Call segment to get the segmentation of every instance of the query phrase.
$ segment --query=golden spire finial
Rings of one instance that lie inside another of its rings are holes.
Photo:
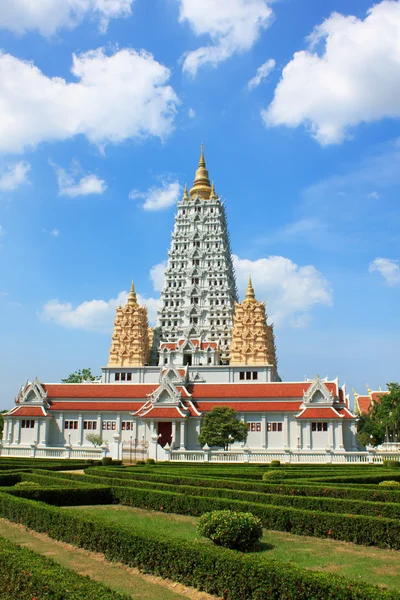
[[[189,199],[188,190],[187,184],[185,182],[184,190],[184,194],[183,198],[184,200],[188,200]]]
[[[193,186],[190,191],[190,195],[192,198],[197,196],[197,195],[204,199],[210,199],[211,188],[208,171],[206,168],[206,164],[204,154],[204,146],[205,145],[201,144],[201,148],[200,157],[198,165],[196,172]]]
[[[217,198],[217,195],[215,191],[214,181],[212,181],[211,189],[210,198]]]
[[[128,296],[127,303],[127,304],[132,306],[136,306],[138,305],[137,300],[137,298],[134,285],[134,281],[132,280],[131,288]]]
[[[254,290],[252,284],[251,277],[249,274],[248,282],[247,291],[246,289],[246,294],[244,302],[256,302]]]

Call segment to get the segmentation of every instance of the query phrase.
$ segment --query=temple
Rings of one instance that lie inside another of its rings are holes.
[[[234,461],[266,462],[273,458],[291,462],[344,462],[359,451],[356,442],[356,417],[350,410],[349,397],[336,379],[330,381],[319,377],[295,382],[282,382],[278,373],[274,330],[267,317],[265,302],[257,300],[250,276],[244,300],[239,302],[224,204],[211,184],[202,147],[192,189],[185,187],[182,199],[178,203],[155,329],[149,327],[147,309],[139,305],[133,282],[125,306],[117,307],[108,362],[99,381],[74,384],[26,381],[16,395],[14,406],[4,417],[5,424],[0,452],[2,456],[89,457],[101,454],[126,459],[127,453],[159,460]],[[237,418],[247,423],[248,435],[246,443],[233,443],[229,451],[201,446],[198,440],[203,417],[216,406],[229,406],[236,410]]]

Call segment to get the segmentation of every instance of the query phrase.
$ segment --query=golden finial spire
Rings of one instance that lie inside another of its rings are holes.
[[[185,182],[184,190],[184,194],[183,199],[185,200],[189,200],[188,189],[187,185]]]
[[[254,290],[252,284],[251,277],[249,274],[248,282],[247,291],[246,289],[246,294],[244,302],[256,302]]]
[[[201,150],[200,157],[198,165],[196,172],[193,186],[190,191],[190,195],[192,198],[197,196],[197,195],[204,199],[210,199],[211,188],[208,171],[206,168],[206,164],[204,154],[204,146],[205,145],[201,144]]]
[[[217,195],[215,191],[214,181],[212,181],[211,192],[210,194],[210,198],[217,198]]]
[[[134,285],[134,281],[132,280],[131,288],[128,296],[127,303],[127,304],[132,306],[136,306],[138,305],[137,300],[137,298]]]

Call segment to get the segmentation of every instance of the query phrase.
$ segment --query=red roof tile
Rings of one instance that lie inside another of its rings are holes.
[[[59,402],[55,401],[51,403],[50,410],[51,411],[117,411],[130,412],[139,410],[143,406],[143,402],[101,402],[91,401],[93,402]]]
[[[21,417],[43,417],[48,416],[43,408],[39,406],[20,406],[8,413],[9,415]]]
[[[238,412],[277,412],[286,411],[299,412],[302,401],[294,402],[285,402],[283,401],[273,402],[206,402],[198,401],[196,404],[197,409],[201,412],[210,412],[214,406],[227,406],[232,408]]]
[[[325,408],[320,408],[314,407],[312,408],[307,408],[297,417],[300,419],[336,419],[341,418],[336,411],[332,408],[327,407]]]
[[[347,407],[343,407],[339,408],[335,407],[335,409],[343,418],[348,419],[353,419],[357,417],[351,413],[352,412],[348,410]]]
[[[152,419],[159,418],[178,418],[182,419],[185,415],[183,414],[175,407],[162,408],[154,407],[147,412],[142,415],[141,414],[141,418],[148,418]]]
[[[215,384],[197,383],[188,388],[194,399],[209,398],[269,398],[303,398],[304,391],[310,387],[310,382],[302,382],[298,383],[247,383]],[[333,382],[327,382],[328,391],[336,392],[336,384]]]
[[[158,384],[93,384],[80,383],[82,384],[43,384],[43,388],[48,392],[48,398],[135,398],[146,399],[147,395],[153,392],[158,386]]]
[[[369,396],[358,396],[356,399],[357,404],[358,402],[359,411],[362,413],[368,413],[371,406],[371,400]]]

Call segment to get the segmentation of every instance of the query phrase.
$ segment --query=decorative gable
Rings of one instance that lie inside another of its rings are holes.
[[[322,379],[317,374],[313,380],[307,391],[304,392],[303,399],[304,404],[333,405],[335,397],[329,390]]]

